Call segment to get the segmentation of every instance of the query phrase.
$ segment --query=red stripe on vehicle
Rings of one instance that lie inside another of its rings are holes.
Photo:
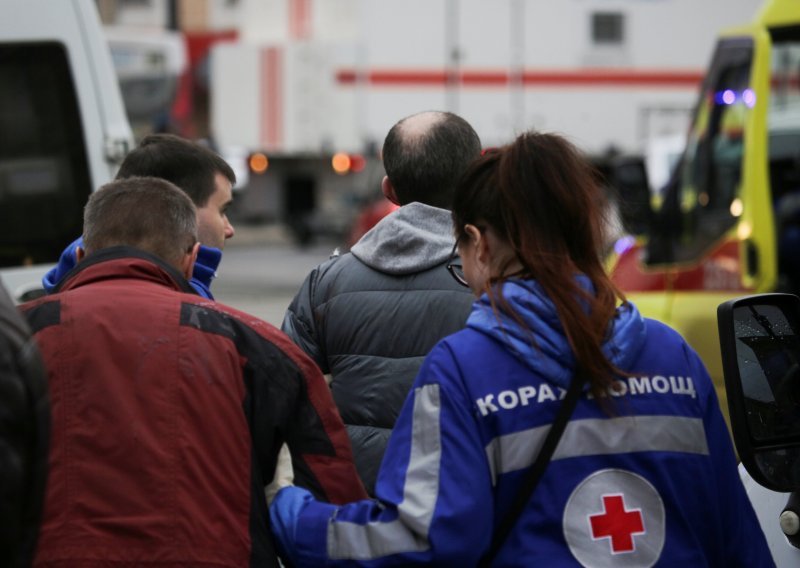
[[[642,262],[644,250],[642,246],[637,244],[620,254],[611,272],[612,281],[625,292],[651,292],[666,291],[668,282],[666,272],[660,266],[654,270],[646,268]]]
[[[310,5],[310,0],[290,0],[288,8],[290,38],[298,40],[308,39],[311,37],[310,16],[311,12]]]
[[[743,265],[738,240],[725,240],[696,262],[672,265],[667,269],[662,264],[649,268],[643,264],[644,249],[641,245],[634,246],[620,255],[611,271],[612,281],[625,292],[655,292],[669,289],[675,292],[707,292],[711,291],[730,292],[745,292],[750,291],[742,282]]]
[[[282,53],[280,48],[273,47],[261,50],[261,64],[262,68],[261,79],[261,102],[262,106],[261,119],[261,131],[260,135],[262,143],[266,150],[279,146],[282,141],[282,108],[283,104],[282,95]]]
[[[716,248],[703,258],[701,262],[692,266],[680,266],[676,271],[675,278],[673,283],[675,291],[719,291],[742,292],[749,291],[742,283],[742,276],[744,268],[741,258],[739,241],[728,240],[723,242]]]
[[[506,86],[514,80],[526,86],[553,87],[610,86],[675,88],[698,87],[702,81],[704,74],[700,71],[683,70],[663,71],[633,70],[605,70],[601,69],[581,70],[526,70],[519,76],[503,70],[461,70],[455,73],[437,69],[374,69],[358,72],[354,69],[344,68],[336,72],[336,79],[341,84],[347,85],[362,81],[375,86],[403,86],[407,87],[432,86],[445,86],[453,83],[467,87]]]

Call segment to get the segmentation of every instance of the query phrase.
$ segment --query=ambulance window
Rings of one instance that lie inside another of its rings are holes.
[[[789,27],[772,30],[773,44],[771,54],[771,89],[768,107],[770,185],[774,204],[780,290],[796,293],[800,292],[800,259],[796,253],[800,248],[800,27]]]
[[[721,43],[718,47],[703,86],[684,155],[671,188],[671,207],[667,212],[671,246],[661,248],[662,253],[670,254],[668,258],[660,258],[651,251],[650,262],[688,261],[697,259],[714,245],[736,221],[735,200],[740,190],[744,134],[746,118],[755,101],[755,96],[749,85],[752,44],[751,40],[737,39]]]
[[[0,44],[0,266],[12,266],[56,261],[63,247],[80,234],[82,226],[82,211],[91,187],[79,110],[66,51],[61,44],[53,43]]]

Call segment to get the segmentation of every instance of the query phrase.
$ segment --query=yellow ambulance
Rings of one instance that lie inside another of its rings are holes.
[[[701,90],[683,154],[662,194],[663,200],[642,238],[620,240],[610,266],[612,277],[646,316],[661,320],[676,328],[701,355],[717,386],[723,406],[726,410],[715,308],[723,301],[746,294],[773,291],[800,292],[800,0],[771,0],[764,3],[751,24],[725,32],[719,39]]]

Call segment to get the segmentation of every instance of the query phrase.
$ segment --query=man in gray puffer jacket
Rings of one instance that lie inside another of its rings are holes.
[[[480,139],[469,123],[448,112],[423,112],[403,119],[391,128],[383,145],[383,158],[386,175],[381,182],[384,196],[401,207],[380,221],[353,246],[350,252],[321,264],[309,274],[288,310],[281,328],[331,376],[331,390],[350,436],[357,468],[368,492],[373,495],[376,477],[391,430],[425,355],[442,338],[462,328],[474,299],[470,291],[456,282],[446,269],[455,247],[450,209],[454,186],[469,163],[480,154]]]

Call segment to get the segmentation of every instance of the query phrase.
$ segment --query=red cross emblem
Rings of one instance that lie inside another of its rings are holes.
[[[599,514],[589,516],[593,538],[597,540],[609,537],[612,553],[616,554],[635,551],[633,535],[645,533],[642,513],[640,509],[625,510],[624,495],[602,495],[604,512]]]

